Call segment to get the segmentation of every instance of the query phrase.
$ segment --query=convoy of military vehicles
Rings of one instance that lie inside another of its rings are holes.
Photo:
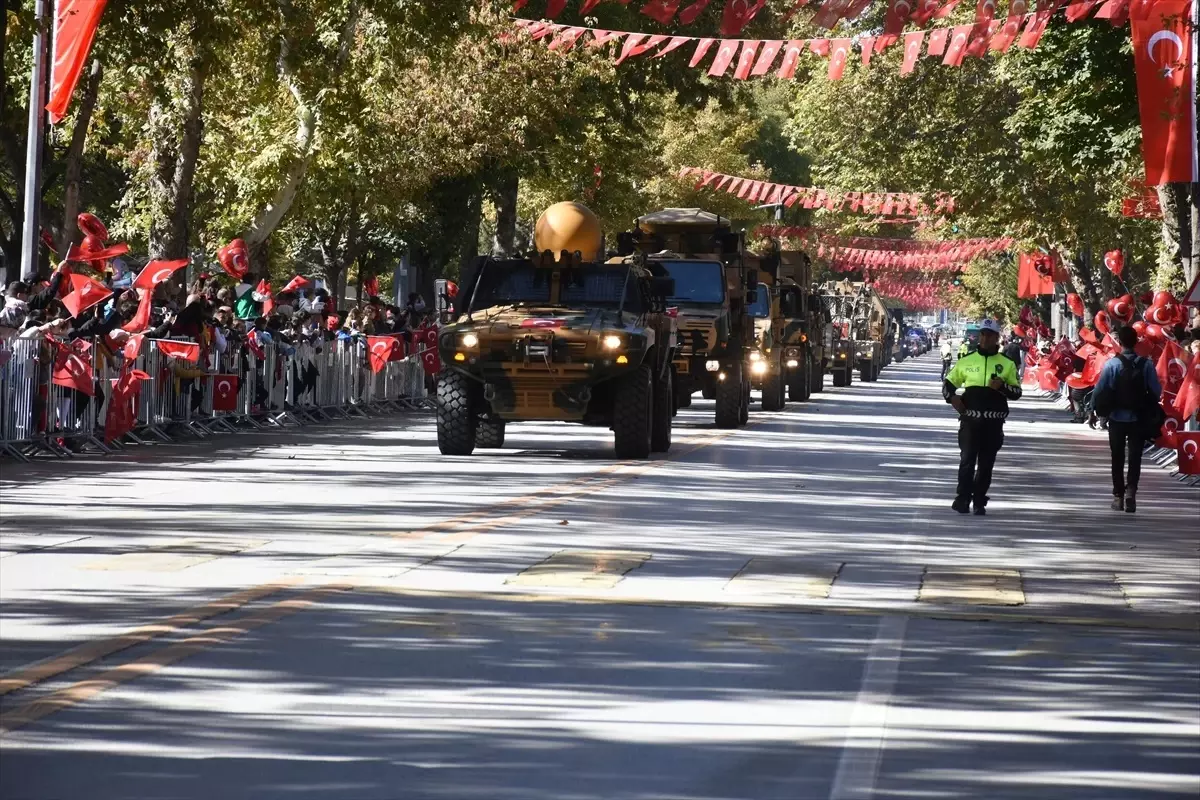
[[[482,257],[463,275],[453,309],[437,340],[442,367],[437,386],[437,438],[443,455],[469,455],[477,448],[501,448],[509,422],[564,421],[611,428],[618,459],[641,459],[670,449],[673,417],[697,392],[714,401],[716,426],[734,429],[748,422],[752,388],[760,390],[763,411],[782,411],[788,401],[803,402],[822,389],[827,371],[836,386],[850,386],[855,368],[863,381],[873,381],[892,359],[897,337],[894,319],[870,285],[842,281],[814,285],[808,255],[771,244],[760,253],[751,251],[732,221],[699,209],[665,209],[636,219],[633,229],[617,237],[617,248],[606,250],[600,220],[579,203],[559,203],[546,210],[535,225],[533,253],[513,258]]]

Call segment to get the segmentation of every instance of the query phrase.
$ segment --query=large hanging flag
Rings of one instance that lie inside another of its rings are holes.
[[[720,32],[722,36],[737,36],[766,4],[766,0],[727,0],[723,12]]]
[[[1162,0],[1149,6],[1149,10],[1134,14],[1131,23],[1147,186],[1171,182],[1200,182],[1200,172],[1198,168],[1196,118],[1196,68],[1186,0]]]
[[[58,124],[65,116],[73,93],[88,57],[107,0],[58,0],[55,4],[55,20],[52,73],[49,100],[46,107],[51,124]]]

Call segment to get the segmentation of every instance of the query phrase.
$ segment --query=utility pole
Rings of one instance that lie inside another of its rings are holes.
[[[22,232],[21,278],[29,278],[37,272],[40,241],[40,189],[42,177],[42,147],[47,114],[46,109],[46,79],[49,33],[49,15],[46,11],[50,0],[35,0],[35,28],[28,114],[27,147],[24,192],[24,212]]]

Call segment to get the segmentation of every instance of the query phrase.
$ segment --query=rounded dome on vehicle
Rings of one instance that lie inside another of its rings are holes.
[[[542,213],[535,226],[534,235],[535,248],[540,252],[551,251],[557,260],[562,251],[572,252],[579,251],[585,262],[593,262],[599,259],[602,245],[602,232],[600,220],[592,211],[582,204],[574,202],[561,202],[551,206]]]

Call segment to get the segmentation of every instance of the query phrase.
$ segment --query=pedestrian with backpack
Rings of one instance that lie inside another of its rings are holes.
[[[1146,441],[1158,438],[1164,418],[1159,402],[1162,390],[1153,362],[1134,352],[1139,338],[1131,326],[1124,326],[1116,333],[1123,352],[1106,363],[1097,382],[1094,394],[1095,413],[1108,418],[1108,429],[1113,487],[1112,510],[1135,514],[1142,455]],[[1128,474],[1124,469],[1128,449]]]

